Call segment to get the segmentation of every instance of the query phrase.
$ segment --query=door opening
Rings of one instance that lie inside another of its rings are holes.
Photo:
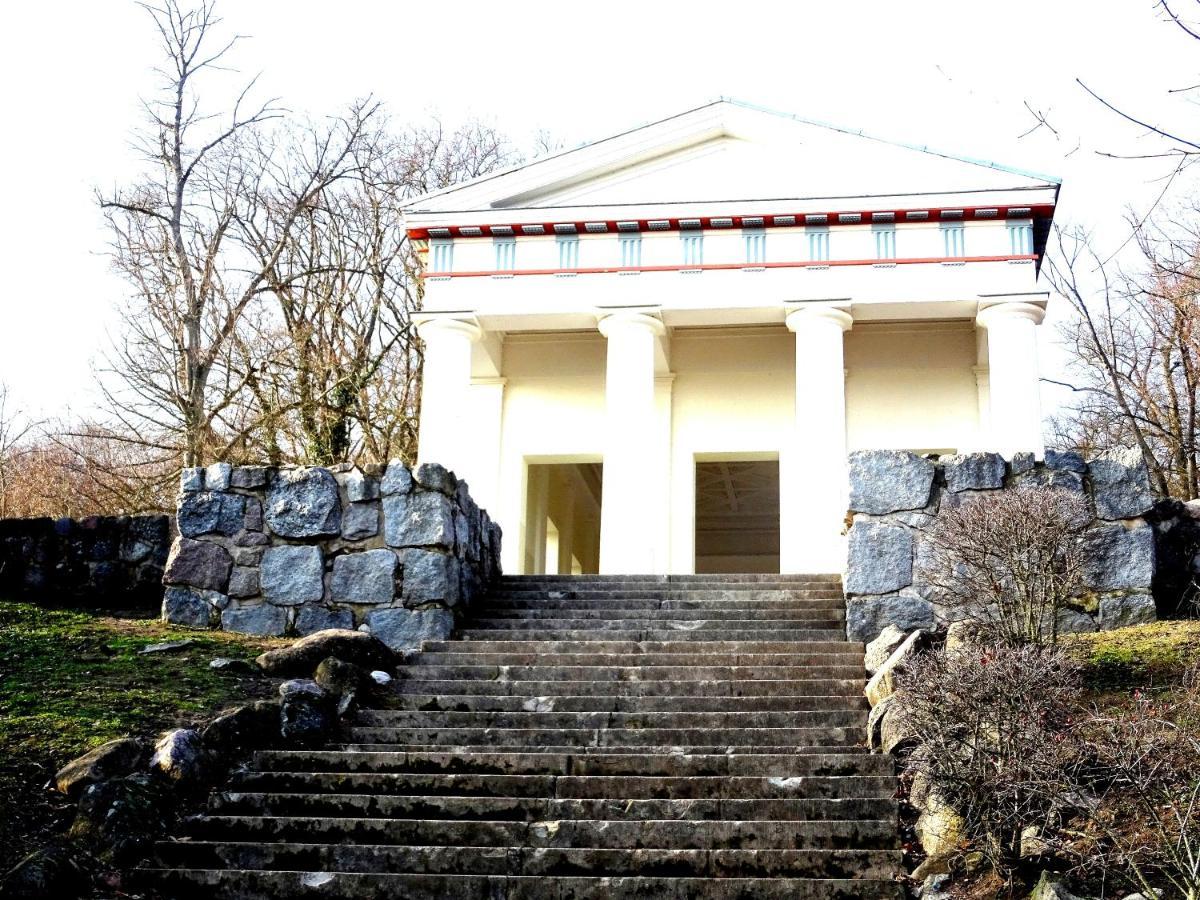
[[[754,573],[778,573],[780,569],[779,460],[743,460],[696,461],[695,572],[701,574]]]
[[[602,494],[602,463],[563,463],[531,464],[528,468],[523,568],[524,574],[595,574],[599,568],[600,528],[600,510]]]

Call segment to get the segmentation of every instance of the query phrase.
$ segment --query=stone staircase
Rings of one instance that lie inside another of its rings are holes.
[[[845,641],[840,583],[831,576],[504,577],[478,606],[456,640],[427,644],[418,658],[399,670],[393,703],[359,712],[340,745],[323,751],[263,751],[190,825],[186,838],[160,844],[157,868],[146,873],[164,896],[175,898],[466,898],[584,900],[727,898],[903,898],[891,759],[864,750],[863,649]]]

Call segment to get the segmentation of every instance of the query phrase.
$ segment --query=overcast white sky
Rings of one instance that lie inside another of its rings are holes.
[[[1196,109],[1167,90],[1200,82],[1200,45],[1164,22],[1153,0],[1009,0],[1005,3],[853,0],[784,3],[604,0],[410,3],[364,0],[227,0],[219,6],[228,29],[250,36],[235,57],[240,68],[295,110],[319,116],[369,92],[385,101],[395,119],[420,118],[436,111],[449,123],[472,115],[490,120],[522,142],[545,128],[574,146],[726,95],[887,137],[1060,175],[1065,182],[1057,219],[1094,225],[1109,242],[1119,242],[1122,210],[1147,207],[1162,189],[1163,164],[1104,161],[1095,152],[1159,150],[1084,94],[1074,78],[1146,116],[1189,127]],[[85,410],[95,399],[92,370],[103,349],[124,284],[107,270],[104,232],[93,192],[128,180],[137,170],[127,137],[138,119],[138,97],[152,90],[155,47],[147,16],[130,0],[65,0],[7,5],[0,40],[0,87],[7,132],[0,144],[4,204],[0,227],[0,375],[27,409],[48,415]],[[1032,124],[1025,102],[1051,111],[1061,137],[1045,131],[1017,140]],[[1049,368],[1057,366],[1052,347],[1046,346]]]

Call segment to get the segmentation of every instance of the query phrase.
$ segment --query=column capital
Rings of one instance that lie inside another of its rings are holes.
[[[785,320],[788,329],[795,332],[805,327],[805,322],[826,321],[837,325],[844,333],[853,327],[853,317],[847,308],[848,304],[829,302],[807,302],[788,305]]]
[[[427,315],[416,319],[416,327],[419,335],[424,341],[442,335],[454,334],[466,336],[473,344],[483,337],[483,331],[473,315],[456,315],[452,316],[436,315]]]
[[[1042,306],[1026,301],[1004,301],[983,307],[977,312],[976,321],[979,326],[988,329],[997,324],[1025,319],[1036,325],[1040,324],[1045,316],[1045,310]]]
[[[655,336],[661,336],[665,334],[666,328],[656,309],[642,307],[636,308],[605,310],[598,311],[598,330],[607,338],[616,330],[625,328],[642,329],[648,331]]]

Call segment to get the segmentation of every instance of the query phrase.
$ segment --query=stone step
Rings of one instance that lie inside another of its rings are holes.
[[[159,842],[155,851],[163,866],[201,868],[232,867],[249,870],[296,870],[313,869],[323,872],[362,872],[549,876],[554,875],[622,875],[637,873],[648,876],[710,878],[781,876],[823,878],[889,879],[897,873],[902,856],[900,850],[696,850],[492,847],[406,847],[390,845],[368,845],[207,842]]]
[[[698,712],[688,711],[619,713],[615,712],[528,711],[510,712],[398,710],[362,710],[353,720],[356,727],[401,729],[427,727],[554,728],[580,728],[644,729],[649,728],[828,727],[866,727],[866,715],[860,710],[833,707],[821,710],[773,712],[769,711]]]
[[[714,653],[719,654],[744,653],[838,654],[859,661],[863,658],[862,646],[844,641],[810,642],[770,641],[728,641],[720,640],[698,641],[646,641],[624,640],[594,641],[531,641],[519,640],[473,641],[453,640],[449,641],[427,641],[422,646],[423,651],[431,653],[445,652],[462,653],[593,653],[597,654],[618,653],[640,654],[645,653]]]
[[[763,821],[707,820],[701,822],[685,820],[572,819],[541,821],[474,820],[309,816],[232,816],[200,815],[185,822],[187,836],[202,840],[362,844],[360,843],[490,847],[503,846],[692,849],[894,849],[897,843],[895,817],[866,820]]]
[[[511,651],[499,653],[459,652],[424,652],[413,660],[415,665],[444,667],[463,666],[494,666],[499,668],[530,667],[558,668],[605,667],[648,669],[663,667],[700,667],[704,668],[760,666],[846,667],[854,671],[862,668],[850,654],[830,654],[787,652],[763,653],[700,653],[690,652],[630,654],[593,652],[549,653]]]
[[[613,665],[577,666],[529,665],[506,666],[461,664],[455,665],[426,665],[419,663],[396,669],[398,680],[455,680],[482,681],[493,680],[550,682],[593,681],[641,682],[659,680],[680,682],[695,681],[808,680],[847,680],[862,676],[862,666],[853,664],[737,665],[711,666],[693,665],[621,666]]]
[[[642,696],[709,696],[732,697],[818,695],[842,694],[857,697],[863,695],[863,675],[846,678],[816,677],[782,678],[736,681],[728,678],[688,681],[659,680],[653,681],[576,680],[565,684],[561,681],[499,680],[497,669],[495,675],[488,680],[418,677],[398,678],[393,683],[393,692],[401,694],[442,694],[540,697],[562,695],[587,696],[591,695]]]
[[[796,745],[841,747],[857,745],[865,739],[865,730],[862,726],[836,728],[823,726],[812,728],[729,728],[716,735],[705,729],[671,728],[584,728],[580,729],[475,727],[377,728],[353,727],[342,729],[347,743],[403,745],[407,743],[435,746],[464,746],[532,747],[554,745],[569,747],[655,746],[666,747],[711,744],[715,739],[725,746]]]
[[[758,776],[787,779],[794,778],[858,776],[894,776],[894,766],[890,757],[851,748],[820,748],[818,752],[777,754],[762,753],[726,754],[647,753],[643,750],[624,753],[608,750],[592,753],[481,749],[476,747],[457,753],[452,750],[426,750],[351,752],[336,750],[286,750],[260,751],[254,758],[254,770],[270,772],[337,773],[451,773],[610,776],[628,775],[685,777],[698,776]]]
[[[669,613],[664,615],[650,614],[627,618],[512,617],[490,618],[473,614],[467,622],[467,629],[474,630],[492,628],[512,630],[588,630],[592,631],[657,629],[690,631],[703,630],[763,630],[774,629],[796,631],[837,629],[840,623],[832,619],[800,620],[783,617],[722,618],[704,617],[700,618],[674,617]]]
[[[432,819],[507,821],[525,822],[624,819],[639,821],[669,820],[712,821],[833,821],[888,818],[896,815],[896,801],[889,798],[707,798],[663,799],[504,797],[488,796],[435,796],[328,793],[324,794],[224,792],[210,798],[209,814],[225,816],[322,816],[343,818]]]
[[[325,900],[377,900],[382,897],[402,897],[406,900],[466,900],[473,897],[494,900],[668,900],[896,900],[905,897],[902,883],[886,880],[766,878],[607,877],[557,877],[552,879],[542,876],[345,873],[302,871],[258,871],[234,869],[145,869],[139,878],[147,887],[175,900],[278,900],[282,898],[321,898]]]
[[[590,627],[554,628],[547,619],[532,624],[537,628],[504,628],[501,620],[491,620],[502,624],[482,627],[477,623],[469,621],[459,635],[462,640],[515,640],[522,639],[540,641],[585,640],[612,640],[615,634],[632,641],[669,641],[686,640],[689,634],[695,635],[697,640],[710,641],[715,631],[720,631],[723,639],[735,641],[773,641],[817,642],[845,640],[845,631],[842,627],[823,629],[796,629],[766,626],[761,622],[751,622],[752,627],[741,627],[746,623],[717,623],[701,631],[692,623],[678,623],[673,627],[630,627],[619,630]]]
[[[807,696],[746,697],[665,696],[616,696],[612,695],[576,696],[523,696],[420,694],[396,694],[388,702],[388,709],[429,711],[433,710],[495,712],[588,712],[621,713],[710,712],[799,711],[834,709],[852,709],[866,712],[869,708],[866,698],[858,692],[854,694],[819,694]]]
[[[784,588],[810,588],[840,589],[843,584],[839,575],[791,575],[763,574],[744,576],[692,575],[688,576],[591,575],[573,576],[549,575],[530,575],[502,576],[491,584],[494,589],[516,588],[546,590],[581,588],[616,588],[651,587],[687,590],[714,589],[759,589],[777,586]]]
[[[471,610],[473,620],[511,620],[530,621],[553,620],[608,622],[635,620],[647,622],[670,621],[742,621],[760,617],[769,621],[817,622],[842,622],[844,614],[842,610],[830,607],[790,608],[762,611],[739,605],[724,609],[700,608],[637,609],[608,608],[604,609],[545,606],[536,608],[514,609],[498,608],[491,604],[485,604]]]
[[[542,592],[530,592],[528,596],[519,593],[502,597],[493,595],[476,602],[474,609],[516,611],[550,609],[632,610],[745,610],[749,614],[758,614],[773,610],[813,610],[824,609],[841,611],[844,607],[844,599],[839,595],[821,599],[784,599],[766,600],[748,599],[720,600],[626,598],[613,599],[568,597],[550,599]]]
[[[826,602],[843,600],[841,587],[787,587],[754,585],[740,588],[722,587],[707,587],[699,589],[681,589],[677,587],[645,585],[620,585],[596,586],[576,585],[562,588],[546,587],[529,588],[517,586],[493,588],[481,599],[485,604],[493,600],[535,600],[549,601],[575,599],[581,600],[634,601],[654,600],[663,603],[689,603],[730,602],[747,603],[778,601],[799,602]]]
[[[372,773],[242,771],[233,775],[225,792],[320,794],[333,793],[472,797],[487,796],[587,799],[683,799],[892,798],[897,788],[892,775],[767,777],[759,776],[682,776],[507,774],[420,772]]]

